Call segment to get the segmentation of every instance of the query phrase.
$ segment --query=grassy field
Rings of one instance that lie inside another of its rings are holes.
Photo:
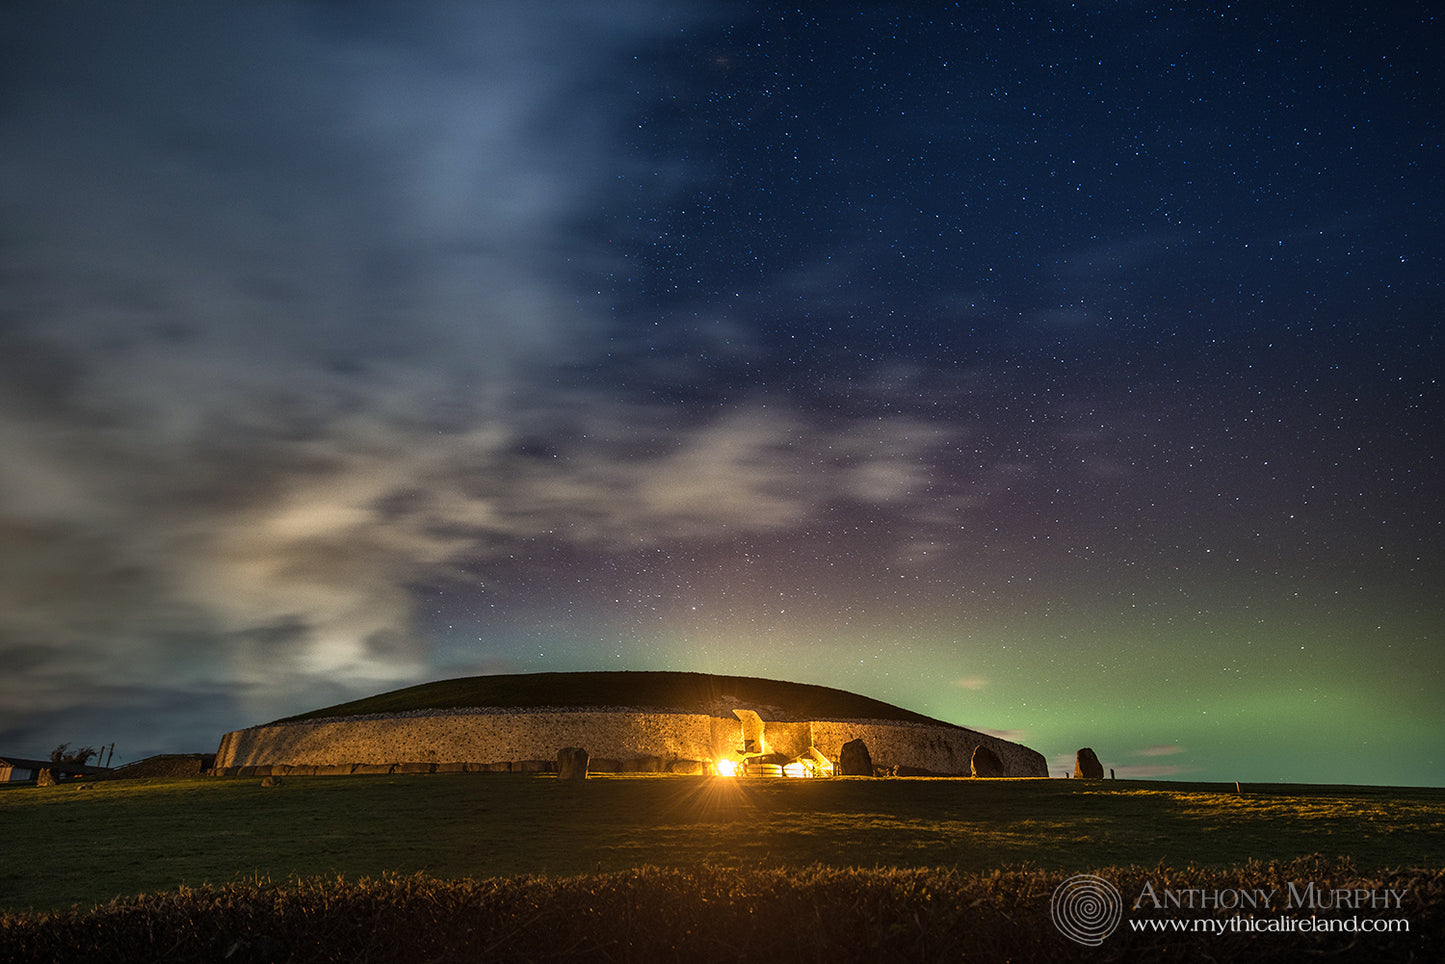
[[[1349,858],[1362,873],[1390,867],[1445,868],[1445,790],[1291,785],[1245,787],[1126,781],[911,779],[751,780],[664,776],[596,776],[576,785],[541,776],[460,774],[403,776],[291,777],[274,790],[244,778],[98,782],[90,786],[0,789],[0,819],[8,851],[0,867],[0,910],[41,910],[107,902],[117,896],[247,880],[424,873],[437,878],[475,878],[525,874],[564,876],[638,868],[942,868],[973,874],[1012,866],[1073,873],[1104,866],[1226,867],[1256,860],[1287,860],[1312,854]]]
[[[640,964],[800,964],[889,964],[976,961],[1022,964],[1249,961],[1253,964],[1334,961],[1404,964],[1437,960],[1445,938],[1445,871],[1399,871],[1364,877],[1343,862],[1309,859],[1231,869],[1099,868],[1121,895],[1141,894],[1143,886],[1181,893],[1217,893],[1226,888],[1283,888],[1293,880],[1402,896],[1402,910],[1333,909],[1240,915],[1233,910],[1161,911],[1116,899],[1117,925],[1099,928],[1087,905],[1066,899],[1067,918],[1081,942],[1065,937],[1055,912],[1056,889],[1075,886],[1059,872],[1011,871],[973,875],[929,869],[642,869],[605,874],[440,880],[419,875],[373,879],[306,878],[279,884],[247,882],[116,901],[89,911],[0,916],[0,958],[11,964],[343,964],[513,964],[553,961]],[[1266,925],[1289,919],[1308,928],[1232,928],[1243,920]],[[1350,928],[1362,920],[1385,926]]]

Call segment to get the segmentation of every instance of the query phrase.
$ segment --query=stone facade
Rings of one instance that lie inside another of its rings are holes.
[[[541,708],[526,711],[452,710],[360,718],[327,719],[273,724],[234,731],[223,736],[215,761],[216,773],[238,773],[243,768],[316,768],[315,772],[389,772],[399,764],[421,764],[433,769],[489,769],[526,772],[530,761],[554,761],[561,747],[585,747],[601,773],[610,761],[617,761],[623,772],[663,772],[700,772],[721,756],[736,751],[743,738],[743,726],[737,717],[627,710]],[[974,748],[986,745],[1001,759],[1005,776],[1046,777],[1045,758],[1029,748],[968,729],[880,720],[824,720],[803,722],[764,722],[767,750],[796,757],[814,746],[830,760],[837,761],[842,745],[855,738],[864,740],[876,765],[905,772],[967,777]]]

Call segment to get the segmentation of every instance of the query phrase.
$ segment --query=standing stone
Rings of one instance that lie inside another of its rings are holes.
[[[1001,777],[1005,775],[1002,762],[996,753],[988,747],[981,745],[976,748],[971,757],[971,776],[976,777]]]
[[[1088,747],[1077,750],[1074,776],[1083,779],[1103,779],[1103,768],[1094,750]]]
[[[845,776],[872,776],[874,772],[871,756],[865,742],[861,739],[854,739],[844,744],[841,748],[839,758],[839,772]]]
[[[589,754],[585,749],[576,747],[564,747],[557,752],[557,775],[559,780],[585,780],[588,772]]]

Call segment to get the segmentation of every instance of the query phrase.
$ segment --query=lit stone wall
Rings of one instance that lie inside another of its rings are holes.
[[[970,773],[972,755],[977,745],[987,746],[997,754],[1007,775],[1047,777],[1047,763],[1043,756],[1030,748],[976,731],[907,723],[880,721],[818,721],[811,724],[814,742],[820,752],[833,761],[838,760],[842,745],[854,739],[863,739],[875,766],[908,768],[944,775],[965,775]]]
[[[214,763],[218,770],[252,766],[336,767],[361,764],[484,764],[553,759],[563,746],[583,746],[592,757],[625,761],[648,757],[672,761],[710,761],[737,747],[742,735],[739,720],[699,714],[554,709],[512,712],[452,710],[390,716],[281,723],[235,731],[224,735]],[[1010,776],[1047,776],[1044,757],[1025,747],[969,730],[882,721],[767,722],[765,732],[769,750],[798,756],[813,742],[825,756],[836,762],[843,742],[863,738],[876,766],[904,767],[941,774],[967,774],[973,748],[981,743],[996,751]]]
[[[414,762],[419,763],[483,763],[553,759],[563,746],[581,746],[593,757],[627,759],[645,756],[710,761],[718,741],[734,740],[740,724],[704,715],[559,710],[518,713],[481,713],[328,720],[277,724],[231,732],[223,738],[215,766],[292,765],[331,766],[352,763]]]

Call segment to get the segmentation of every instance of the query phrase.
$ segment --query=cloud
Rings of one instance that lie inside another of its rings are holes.
[[[381,8],[193,7],[160,15],[132,9],[26,9],[24,56],[9,66],[10,96],[0,117],[0,265],[0,573],[0,658],[29,667],[25,683],[5,692],[15,713],[58,711],[78,698],[77,665],[97,687],[233,686],[250,714],[286,713],[327,685],[365,690],[427,676],[432,655],[418,629],[418,596],[441,583],[472,584],[530,544],[597,553],[801,530],[834,509],[866,506],[880,533],[879,558],[922,567],[946,554],[957,514],[994,499],[1031,473],[1026,464],[960,464],[964,433],[947,419],[908,413],[893,402],[926,393],[945,406],[978,388],[897,364],[853,385],[819,387],[848,397],[849,407],[814,405],[765,386],[729,389],[726,405],[696,405],[685,387],[707,381],[690,347],[727,366],[757,363],[748,325],[735,319],[678,328],[663,351],[645,351],[612,321],[599,279],[624,267],[600,231],[613,182],[634,163],[618,132],[640,96],[620,63],[686,18],[655,8],[544,4],[524,9],[441,4],[394,15]]]
[[[1198,768],[1180,765],[1124,765],[1115,768],[1115,775],[1117,779],[1158,779],[1183,775],[1193,772],[1197,772]]]
[[[484,536],[533,532],[558,520],[519,509],[502,476],[517,469],[508,449],[554,367],[591,356],[601,323],[578,299],[576,264],[606,264],[576,224],[592,210],[618,147],[596,118],[615,116],[617,91],[597,70],[667,25],[634,12],[599,16],[584,5],[543,4],[526,12],[450,5],[408,11],[403,24],[362,9],[336,23],[305,7],[193,8],[158,15],[102,9],[26,13],[26,55],[8,68],[12,91],[0,121],[4,324],[0,329],[1,567],[16,575],[1,587],[0,650],[32,664],[32,680],[10,705],[23,712],[65,702],[75,664],[118,684],[210,678],[304,686],[328,676],[405,679],[421,671],[408,587]]]
[[[1028,731],[1024,729],[991,729],[974,727],[979,732],[1012,742],[1024,742],[1028,737]]]
[[[1124,764],[1116,768],[1116,775],[1121,779],[1149,779],[1166,778],[1184,775],[1198,771],[1199,767],[1186,764]],[[1156,757],[1172,756],[1185,753],[1185,748],[1175,744],[1155,744],[1131,752],[1131,756]]]
[[[953,686],[974,691],[982,690],[988,685],[988,681],[981,677],[971,676],[973,677],[964,677],[954,680]]]
[[[1112,771],[1114,779],[1160,779],[1183,775],[1197,771],[1198,767],[1182,764],[1122,764],[1100,757],[1106,775]],[[1161,744],[1130,752],[1130,756],[1162,756],[1185,752],[1182,748],[1171,744]],[[1049,772],[1065,771],[1073,775],[1076,760],[1074,754],[1057,754],[1049,759]]]
[[[5,325],[0,331],[1,544],[0,651],[33,667],[16,712],[63,706],[77,691],[69,669],[80,664],[111,686],[234,683],[256,713],[285,710],[326,680],[367,688],[426,674],[428,650],[416,633],[416,587],[474,575],[530,539],[602,550],[797,528],[839,501],[907,511],[936,480],[935,455],[955,441],[950,431],[909,415],[821,418],[760,390],[711,413],[626,395],[608,378],[562,380],[558,373],[606,365],[606,312],[581,281],[615,266],[585,226],[626,158],[613,127],[636,95],[602,76],[669,19],[550,3],[530,10],[442,5],[395,20],[368,8],[340,18],[289,7],[104,13],[82,26],[62,9],[32,15],[27,60],[13,67],[14,94],[1,118]]]

